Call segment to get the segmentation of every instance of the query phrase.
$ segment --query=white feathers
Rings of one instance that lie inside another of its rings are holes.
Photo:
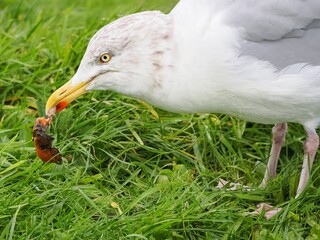
[[[176,74],[175,81],[181,81],[179,87],[174,88],[176,98],[171,106],[179,105],[179,99],[183,98],[184,105],[176,107],[182,111],[218,112],[233,115],[251,121],[264,123],[297,122],[306,125],[318,125],[320,118],[320,111],[318,107],[320,103],[320,67],[314,66],[320,63],[320,36],[319,21],[314,19],[320,18],[320,1],[286,0],[281,1],[269,0],[262,1],[244,0],[215,1],[210,0],[182,0],[174,9],[171,14],[175,20],[176,39],[181,45],[178,49],[181,63],[180,67],[181,71]],[[195,54],[190,57],[194,59],[193,63],[187,60],[181,60],[187,57],[191,48]],[[184,88],[183,83],[189,86]],[[291,64],[303,63],[299,65]]]

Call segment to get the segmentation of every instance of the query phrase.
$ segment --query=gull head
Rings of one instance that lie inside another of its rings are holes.
[[[89,90],[111,90],[135,97],[142,98],[149,93],[157,85],[159,85],[159,78],[164,70],[165,61],[168,52],[171,48],[170,38],[172,37],[171,21],[169,16],[157,11],[148,11],[127,16],[119,19],[107,25],[101,29],[94,35],[90,41],[76,73],[69,81],[58,89],[49,97],[46,107],[46,115],[51,116],[63,109],[74,100]]]

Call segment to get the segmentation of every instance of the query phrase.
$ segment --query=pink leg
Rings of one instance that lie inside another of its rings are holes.
[[[269,179],[275,177],[276,173],[276,170],[281,149],[281,148],[285,141],[285,137],[287,130],[287,123],[281,123],[275,125],[272,130],[273,138],[273,142],[267,167],[264,177],[261,184],[260,183],[260,188],[264,189],[266,186]]]
[[[317,150],[319,146],[319,137],[316,132],[315,129],[309,130],[311,129],[306,129],[307,136],[304,147],[304,159],[301,173],[298,188],[296,194],[296,198],[302,193],[307,184],[310,177],[310,174],[315,157]]]

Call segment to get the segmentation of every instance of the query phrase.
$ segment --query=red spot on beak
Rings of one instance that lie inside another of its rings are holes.
[[[68,102],[64,101],[59,102],[56,106],[56,113],[60,112],[61,111],[67,107],[68,106]]]

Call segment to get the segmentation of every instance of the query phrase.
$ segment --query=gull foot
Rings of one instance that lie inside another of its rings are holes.
[[[215,187],[218,189],[222,189],[226,187],[229,187],[225,189],[229,191],[240,190],[251,190],[253,189],[249,186],[242,185],[241,183],[235,182],[237,183],[231,182],[230,182],[221,178],[220,177],[218,185]]]
[[[275,216],[278,212],[280,212],[282,208],[273,207],[273,206],[266,203],[261,203],[257,205],[258,209],[256,211],[248,213],[250,214],[248,215],[261,215],[261,213],[264,213],[264,217],[269,220],[270,219]]]

